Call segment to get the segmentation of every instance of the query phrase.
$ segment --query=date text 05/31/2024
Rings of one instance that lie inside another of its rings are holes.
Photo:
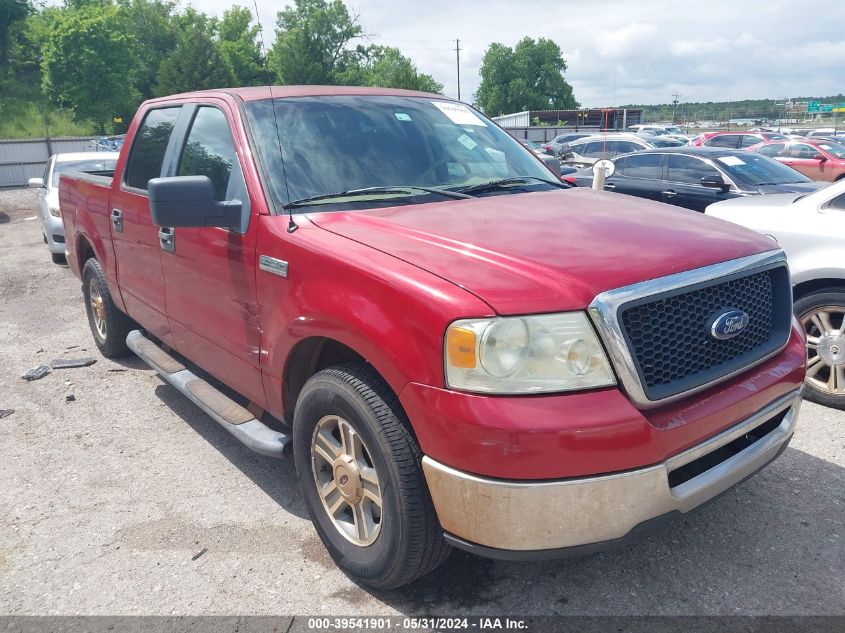
[[[346,618],[340,617],[333,618],[308,618],[308,630],[389,630],[408,631],[427,630],[450,631],[469,630],[484,631],[507,630],[527,630],[527,623],[523,620],[518,618],[478,617],[469,618],[459,617],[452,618],[448,617],[373,617],[369,618],[353,617]]]

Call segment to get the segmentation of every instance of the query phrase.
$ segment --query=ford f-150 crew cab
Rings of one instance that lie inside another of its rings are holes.
[[[112,176],[63,175],[59,192],[70,266],[80,278],[93,339],[106,357],[132,350],[244,444],[272,457],[292,453],[304,502],[325,546],[345,573],[374,587],[396,587],[434,569],[453,546],[494,558],[534,558],[584,552],[625,541],[685,514],[755,473],[783,452],[794,431],[804,375],[805,336],[792,317],[789,273],[783,253],[771,239],[738,226],[641,199],[563,185],[533,154],[473,108],[437,95],[386,89],[287,86],[207,91],[151,100],[140,106]]]

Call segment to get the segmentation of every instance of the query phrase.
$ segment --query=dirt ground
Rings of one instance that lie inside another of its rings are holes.
[[[535,563],[495,562],[456,552],[437,572],[402,590],[378,593],[356,586],[333,565],[307,519],[290,461],[277,461],[250,452],[134,357],[114,363],[99,356],[90,336],[78,281],[66,267],[52,264],[43,244],[30,190],[0,191],[0,409],[16,410],[0,421],[0,614],[245,614],[439,614],[443,615],[662,614],[845,614],[844,591],[845,413],[805,403],[791,447],[763,472],[676,526],[623,549],[573,559]],[[20,378],[27,370],[58,357],[96,356],[94,366],[56,371],[30,384]]]

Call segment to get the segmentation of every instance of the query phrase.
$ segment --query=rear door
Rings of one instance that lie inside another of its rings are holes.
[[[117,276],[126,311],[131,317],[154,335],[168,344],[172,345],[165,309],[165,291],[161,264],[158,229],[152,222],[147,192],[148,180],[161,176],[165,158],[182,106],[170,106],[150,109],[145,113],[121,171],[121,180],[113,184],[110,202],[111,229],[117,265]]]
[[[607,179],[604,189],[653,200],[659,200],[662,177],[662,166],[664,155],[653,153],[642,153],[623,157],[615,161],[615,170],[613,176]]]
[[[661,192],[661,200],[665,202],[693,210],[703,212],[708,205],[716,202],[735,197],[735,193],[715,188],[709,188],[701,185],[701,177],[718,175],[725,178],[720,171],[705,161],[697,157],[675,154],[669,154],[667,161],[666,175]]]
[[[187,135],[179,141],[166,170],[166,176],[208,176],[214,185],[217,200],[239,200],[243,210],[243,221],[240,229],[182,227],[162,230],[168,237],[158,244],[165,281],[167,313],[177,350],[251,400],[264,406],[264,393],[259,364],[260,326],[256,290],[256,238],[259,217],[253,212],[243,172],[248,163],[243,157],[250,155],[249,148],[236,145],[232,127],[239,120],[237,112],[221,99],[209,99],[201,103],[186,105]]]

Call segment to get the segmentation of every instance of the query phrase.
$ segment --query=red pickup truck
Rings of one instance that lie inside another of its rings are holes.
[[[197,92],[144,102],[132,123],[112,178],[79,174],[61,177],[60,204],[67,237],[67,259],[82,287],[95,344],[109,358],[132,350],[239,440],[260,453],[279,457],[292,453],[303,498],[324,545],[345,573],[374,587],[398,587],[437,567],[453,546],[492,558],[525,559],[581,553],[624,542],[687,513],[763,468],[786,448],[795,427],[804,375],[805,341],[791,314],[791,290],[785,256],[770,239],[740,227],[642,199],[564,186],[534,155],[472,107],[436,95],[385,89],[285,86]]]

